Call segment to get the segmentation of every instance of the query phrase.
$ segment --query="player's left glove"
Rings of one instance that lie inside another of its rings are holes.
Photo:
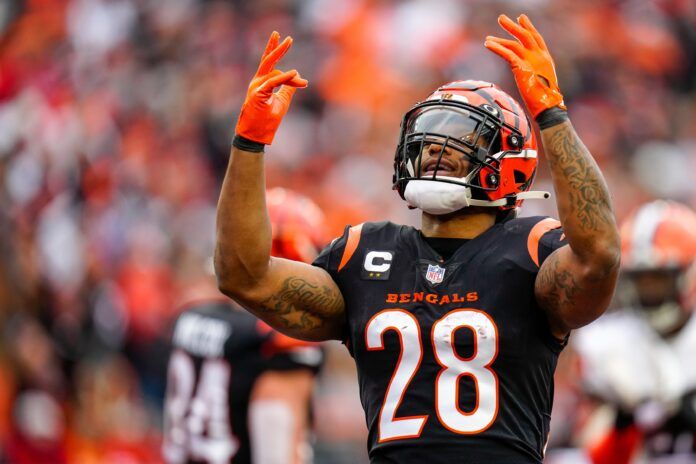
[[[544,40],[526,15],[519,16],[517,24],[505,15],[500,15],[498,19],[500,26],[518,40],[512,40],[490,36],[486,36],[485,47],[502,57],[510,64],[519,91],[529,111],[535,120],[544,111],[553,108],[558,108],[566,110],[559,87],[553,61]]]

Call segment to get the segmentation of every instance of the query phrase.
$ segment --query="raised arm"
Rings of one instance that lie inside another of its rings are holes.
[[[554,251],[542,264],[536,279],[535,292],[538,303],[547,313],[554,334],[559,338],[564,336],[571,330],[587,324],[601,315],[610,303],[618,274],[620,251],[620,241],[608,190],[600,169],[570,123],[559,87],[552,59],[542,37],[525,15],[519,16],[517,24],[502,14],[498,23],[517,40],[487,37],[485,45],[510,63],[519,91],[532,115],[540,127],[545,154],[550,167],[560,219],[569,244]]]
[[[279,331],[293,337],[310,340],[340,339],[344,307],[342,295],[328,273],[322,269],[304,263],[271,257],[271,227],[265,203],[264,145],[270,144],[297,87],[304,87],[308,84],[295,70],[284,72],[275,69],[275,65],[290,48],[292,41],[289,37],[279,44],[279,34],[275,31],[269,40],[257,72],[250,84],[237,126],[229,163],[218,203],[215,266],[219,289]]]
[[[586,325],[601,315],[610,304],[618,274],[620,250],[620,242],[612,210],[610,197],[602,174],[591,155],[579,138],[569,121],[542,130],[542,138],[554,185],[557,208],[569,244],[553,252],[542,265],[536,278],[535,291],[538,302],[547,312],[557,335],[562,335],[573,329]]]

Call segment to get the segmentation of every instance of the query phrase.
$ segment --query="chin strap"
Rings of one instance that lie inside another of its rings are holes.
[[[472,198],[472,192],[470,187],[460,182],[468,182],[471,174],[463,179],[444,177],[440,180],[456,180],[458,183],[442,182],[437,182],[429,180],[410,180],[406,186],[404,193],[404,198],[410,206],[418,208],[428,213],[438,215],[447,214],[469,206],[497,207],[506,206],[514,207],[517,201],[527,199],[544,199],[550,197],[550,192],[538,191],[523,192],[496,200],[484,200]]]
[[[544,191],[529,191],[525,192],[522,192],[516,195],[495,200],[490,200],[468,199],[468,203],[473,206],[494,207],[515,205],[518,200],[533,199],[547,199],[551,197],[550,192]]]

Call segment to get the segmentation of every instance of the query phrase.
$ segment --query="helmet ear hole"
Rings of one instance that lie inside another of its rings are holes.
[[[517,184],[521,184],[525,183],[527,179],[525,174],[521,171],[515,169],[513,173],[514,177],[514,182]]]

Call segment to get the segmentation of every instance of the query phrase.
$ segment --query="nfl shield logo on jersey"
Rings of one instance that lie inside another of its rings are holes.
[[[437,265],[429,264],[426,274],[426,279],[434,284],[438,284],[442,282],[445,274],[445,269]]]

